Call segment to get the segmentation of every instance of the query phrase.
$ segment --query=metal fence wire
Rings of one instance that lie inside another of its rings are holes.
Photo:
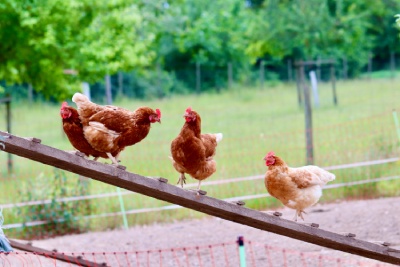
[[[260,266],[277,267],[288,267],[292,266],[311,267],[315,266],[322,267],[351,267],[359,266],[388,267],[393,265],[372,260],[340,252],[332,256],[320,251],[305,252],[270,246],[265,244],[249,241],[244,241],[244,254],[240,253],[238,242],[223,243],[189,247],[179,247],[144,251],[96,252],[50,252],[46,253],[40,252],[31,252],[17,251],[6,254],[0,254],[0,266],[5,267],[12,267],[17,266],[26,267],[35,266],[45,267],[58,266],[62,267],[67,266],[85,266],[92,267],[96,266],[129,267],[151,267],[155,266],[174,267],[218,267],[222,266],[229,267],[256,267]],[[60,258],[65,257],[61,260],[57,260],[56,255]]]

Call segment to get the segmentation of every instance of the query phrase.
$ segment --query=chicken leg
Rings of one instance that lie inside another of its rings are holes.
[[[297,222],[297,216],[299,216],[304,222],[304,218],[302,214],[302,213],[307,214],[304,210],[297,210],[295,211],[295,215],[293,219],[293,220]]]
[[[109,158],[110,158],[113,163],[113,165],[119,165],[117,160],[110,154],[112,153],[107,153],[109,152],[106,153]]]
[[[182,189],[183,188],[183,184],[186,184],[186,178],[184,174],[185,173],[181,173],[181,176],[180,176],[178,181],[177,184],[181,184]]]

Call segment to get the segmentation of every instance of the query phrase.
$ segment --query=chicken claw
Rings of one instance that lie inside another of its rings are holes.
[[[299,216],[304,222],[304,218],[302,214],[302,213],[307,214],[304,210],[296,210],[295,215],[293,219],[293,220],[297,222],[297,216]]]
[[[185,173],[181,173],[181,176],[180,176],[178,181],[177,184],[181,184],[182,189],[183,188],[183,184],[186,184],[186,178],[184,174]]]

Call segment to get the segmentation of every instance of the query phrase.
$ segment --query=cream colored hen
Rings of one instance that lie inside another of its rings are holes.
[[[293,220],[297,221],[297,216],[304,220],[302,213],[305,213],[304,209],[316,204],[322,195],[322,186],[335,179],[335,175],[319,167],[311,165],[295,168],[289,167],[281,158],[277,156],[271,151],[264,158],[268,167],[265,177],[265,185],[270,195],[278,199],[287,207],[296,210]]]

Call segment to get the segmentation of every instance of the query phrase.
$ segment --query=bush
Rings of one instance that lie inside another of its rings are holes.
[[[67,181],[67,178],[64,172],[54,168],[54,176],[52,181],[40,174],[36,179],[32,179],[27,182],[25,187],[19,192],[21,202],[35,201],[39,200],[50,199],[50,203],[22,207],[18,208],[18,215],[22,218],[24,226],[21,231],[20,236],[26,239],[37,239],[82,232],[88,227],[82,226],[76,218],[85,211],[85,213],[90,213],[90,206],[88,202],[84,201],[60,202],[56,200],[58,199],[73,195],[84,195],[88,190],[88,183],[78,178],[76,184]],[[26,224],[33,221],[42,221],[47,223],[41,225],[32,227]]]

